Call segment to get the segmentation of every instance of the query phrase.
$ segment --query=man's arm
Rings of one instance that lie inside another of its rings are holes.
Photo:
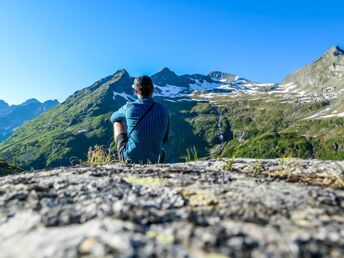
[[[123,106],[117,111],[113,113],[110,119],[111,121],[111,123],[118,122],[125,122],[125,112],[128,107],[129,103],[128,103]]]

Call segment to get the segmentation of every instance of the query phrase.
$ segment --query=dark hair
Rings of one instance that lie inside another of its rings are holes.
[[[144,75],[136,78],[134,82],[135,88],[138,92],[140,94],[144,97],[150,97],[153,95],[154,87],[152,80],[149,76]]]

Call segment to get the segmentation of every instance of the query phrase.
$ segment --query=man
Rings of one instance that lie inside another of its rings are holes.
[[[153,98],[154,86],[150,77],[146,76],[140,76],[134,80],[133,86],[135,94],[139,98],[136,101],[127,103],[111,116],[111,121],[114,125],[114,137],[117,147],[117,149],[120,160],[130,163],[139,163],[143,164],[150,163],[158,163],[163,161],[164,157],[163,144],[167,143],[169,131],[169,113],[161,104],[154,102]]]

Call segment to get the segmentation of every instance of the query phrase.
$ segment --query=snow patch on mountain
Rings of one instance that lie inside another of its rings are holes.
[[[135,100],[135,97],[124,92],[120,93],[118,93],[114,91],[113,94],[113,99],[116,100],[118,96],[119,97],[123,98],[128,101],[132,101]]]
[[[309,117],[305,118],[305,120],[314,119],[322,119],[338,117],[344,117],[344,112],[340,113],[338,113],[338,111],[334,110],[336,111],[334,111],[330,114],[324,114],[324,111],[319,112]]]
[[[320,118],[324,118],[339,117],[344,117],[344,112],[336,114],[331,114],[319,117]]]
[[[217,82],[213,82],[201,81],[197,79],[195,79],[193,84],[190,84],[189,90],[190,89],[191,91],[198,90],[211,90],[209,91],[219,88],[221,85],[221,83]]]
[[[155,84],[155,96],[168,98],[185,97],[198,100],[194,98],[196,96],[208,99],[214,97],[212,96],[227,94],[234,94],[234,92],[245,92],[249,94],[255,94],[263,90],[264,88],[268,87],[272,88],[277,84],[271,83],[255,83],[245,79],[239,76],[237,76],[230,82],[227,81],[229,80],[218,77],[212,77],[212,80],[200,77],[201,78],[190,78],[191,83],[189,83],[188,87],[182,87],[174,85],[168,84],[164,86],[159,85]]]
[[[284,98],[286,102],[293,101],[309,102],[336,99],[340,94],[344,93],[344,88],[343,90],[333,87],[329,87],[317,92],[308,92],[305,88],[300,88],[298,84],[294,82],[290,82],[282,84],[270,83],[259,83],[248,80],[240,76],[227,73],[217,72],[213,72],[207,75],[197,74],[187,75],[187,74],[179,76],[167,68],[152,76],[155,88],[154,96],[166,99],[172,99],[177,102],[190,100],[209,99],[218,96],[228,95],[234,97],[241,95],[261,95],[261,93],[267,94]],[[135,100],[135,96],[124,92],[114,92],[114,99],[119,98],[123,98],[128,101]]]
[[[185,89],[184,87],[174,86],[176,85],[171,85],[167,84],[166,86],[162,86],[158,85],[155,84],[155,91],[154,96],[165,97],[176,97],[180,96],[180,95]]]

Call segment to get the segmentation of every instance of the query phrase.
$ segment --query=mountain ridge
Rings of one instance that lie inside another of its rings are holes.
[[[1,110],[5,109],[9,107],[9,104],[5,102],[5,101],[0,99],[0,113],[1,111]]]
[[[2,104],[2,109],[0,106],[0,141],[7,139],[17,127],[21,126],[24,123],[33,119],[43,112],[59,104],[58,100],[49,100],[41,102],[36,99],[32,98],[27,100],[21,104],[17,105],[9,105],[4,101],[1,102],[6,104]]]
[[[337,102],[341,99],[336,94],[332,99],[324,95],[320,99],[306,93],[301,94],[302,87],[296,92],[288,91],[288,86],[271,83],[257,83],[234,74],[212,71],[208,75],[196,74],[188,74],[178,75],[166,67],[151,76],[155,85],[155,99],[170,110],[172,125],[170,141],[167,146],[168,162],[179,162],[185,155],[186,150],[195,147],[199,157],[214,157],[238,155],[245,157],[277,158],[286,155],[294,155],[301,158],[344,159],[344,143],[341,139],[344,132],[341,128],[342,118]],[[44,113],[33,121],[17,129],[11,138],[0,144],[0,157],[10,161],[14,155],[21,166],[39,168],[69,165],[72,158],[86,160],[88,148],[98,144],[109,147],[113,141],[113,129],[109,119],[112,113],[127,102],[136,100],[132,87],[134,79],[125,69],[120,69],[113,74],[97,81],[91,85],[74,93],[58,106]],[[326,62],[315,60],[315,66],[319,63],[327,68],[331,65],[325,57]],[[297,81],[299,70],[289,76]],[[307,76],[312,76],[306,65]],[[329,118],[327,112],[336,112]],[[330,135],[323,133],[325,128]],[[325,120],[317,122],[320,118]]]

